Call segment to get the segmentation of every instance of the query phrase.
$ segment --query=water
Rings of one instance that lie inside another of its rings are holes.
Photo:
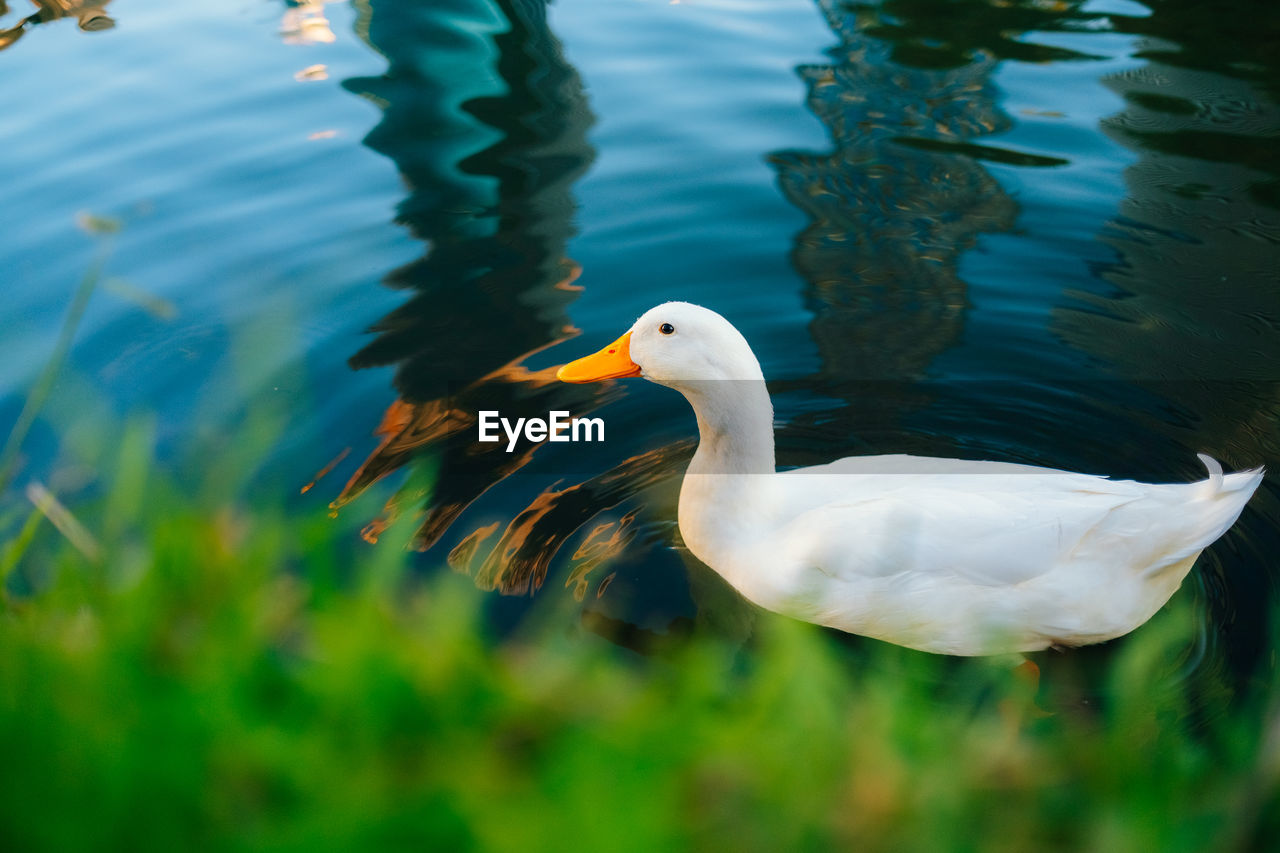
[[[106,269],[117,281],[95,294],[64,376],[27,447],[27,476],[56,473],[105,419],[154,412],[164,454],[210,434],[234,442],[259,411],[280,412],[282,437],[255,488],[291,495],[303,510],[358,518],[371,542],[392,518],[413,517],[424,570],[448,563],[491,590],[499,622],[517,620],[533,594],[571,599],[588,627],[624,645],[643,645],[698,624],[745,633],[751,614],[675,543],[674,499],[695,426],[679,396],[637,381],[573,387],[554,381],[554,366],[612,341],[643,309],[672,298],[722,311],[752,342],[775,394],[780,462],[787,466],[876,451],[1003,459],[1151,480],[1199,478],[1198,450],[1236,467],[1280,464],[1280,159],[1280,13],[1250,3],[897,0],[843,5],[823,0],[471,0],[197,4],[136,0],[79,4],[85,23],[49,12],[26,24],[16,2],[0,20],[4,172],[0,420],[12,420],[50,348],[75,285],[104,242],[86,233],[84,212],[119,222]],[[1273,666],[1263,652],[1277,590],[1280,502],[1271,477],[1231,533],[1203,558],[1190,584],[1204,629],[1187,667],[1211,658],[1238,674]],[[606,418],[604,444],[479,446],[473,438],[479,408],[522,417],[560,408]],[[303,495],[298,490],[338,456],[338,464]]]

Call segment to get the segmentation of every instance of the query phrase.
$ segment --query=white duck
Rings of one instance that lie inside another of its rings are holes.
[[[1191,484],[1147,484],[1019,464],[896,455],[849,457],[821,466],[775,472],[772,407],[760,367],[744,337],[719,314],[692,304],[672,301],[647,311],[621,338],[598,352],[560,367],[558,378],[571,383],[637,375],[681,392],[695,410],[701,441],[682,482],[678,523],[687,548],[750,600],[767,609],[812,622],[930,652],[964,655],[991,654],[1102,642],[1127,633],[1148,620],[1176,591],[1199,554],[1233,524],[1262,479],[1262,468],[1225,475],[1208,456],[1200,456],[1212,476]]]

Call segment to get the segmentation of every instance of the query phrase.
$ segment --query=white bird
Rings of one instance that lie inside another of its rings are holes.
[[[1188,484],[1148,484],[1020,464],[895,455],[851,457],[822,465],[777,473],[774,459],[773,411],[760,366],[743,336],[719,314],[692,304],[672,301],[649,310],[621,338],[598,352],[562,366],[557,376],[568,383],[637,376],[680,391],[694,407],[700,442],[682,483],[678,514],[680,533],[689,550],[751,601],[769,611],[930,652],[958,655],[992,654],[1098,643],[1126,634],[1147,621],[1176,591],[1199,554],[1233,524],[1262,479],[1262,468],[1225,475],[1216,461],[1201,455],[1211,477]]]

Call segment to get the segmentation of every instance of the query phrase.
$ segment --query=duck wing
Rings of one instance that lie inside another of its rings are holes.
[[[941,473],[935,465],[928,473],[852,474],[835,478],[848,494],[796,516],[784,530],[791,556],[827,575],[848,580],[926,575],[986,586],[1004,586],[1022,583],[1060,567],[1101,532],[1114,527],[1116,536],[1141,532],[1143,518],[1120,519],[1147,496],[1142,484],[1038,468],[991,463],[981,470],[1001,473],[971,473],[972,468],[956,465],[953,473]]]

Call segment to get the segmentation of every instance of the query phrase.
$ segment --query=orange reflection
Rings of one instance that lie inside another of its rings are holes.
[[[64,18],[75,18],[80,29],[87,32],[106,30],[115,27],[115,20],[106,13],[105,8],[112,0],[31,0],[37,11],[20,20],[15,26],[0,31],[0,51],[10,47],[22,37],[30,28]],[[0,17],[8,12],[7,3],[0,0]]]
[[[304,494],[311,490],[316,484],[320,480],[326,476],[351,453],[351,447],[346,447],[339,454],[316,473],[310,482],[305,485],[300,489],[300,493]]]
[[[477,586],[510,595],[530,594],[543,586],[552,558],[576,532],[600,512],[609,510],[668,479],[674,484],[695,447],[689,439],[639,454],[602,474],[568,487],[548,487],[508,523],[495,543],[485,547],[501,524],[495,521],[470,532],[449,554],[448,563],[457,571],[473,575]],[[410,487],[400,489],[386,502],[382,514],[363,529],[362,534],[371,544],[406,511],[423,514],[412,544],[419,551],[433,546],[457,518],[492,486],[525,466],[542,445],[520,445],[518,452],[507,453],[501,444],[484,445],[474,442],[474,410],[439,401],[416,405],[398,399],[388,408],[376,433],[382,439],[330,506],[336,511],[428,447],[443,448],[456,439],[467,446],[462,454],[450,458],[467,460],[463,470],[437,479],[432,490]],[[621,392],[614,384],[575,386],[554,381],[554,367],[535,372],[514,365],[471,389],[491,397],[496,387],[515,397],[538,400],[554,392],[557,402],[533,405],[571,406],[574,412],[587,413]],[[578,601],[585,597],[589,575],[625,549],[642,525],[636,520],[644,507],[633,507],[618,520],[600,523],[577,548],[566,587],[573,587]]]
[[[555,367],[532,371],[515,362],[493,372],[452,396],[416,404],[399,398],[388,407],[375,434],[382,440],[357,470],[331,505],[334,511],[351,502],[379,480],[402,467],[420,454],[434,452],[449,467],[430,489],[399,489],[388,501],[381,516],[366,527],[363,535],[370,543],[407,510],[425,513],[412,544],[419,550],[426,550],[436,543],[453,522],[490,487],[525,466],[542,445],[521,442],[514,452],[507,452],[505,443],[480,443],[476,441],[476,411],[497,410],[510,417],[540,416],[551,410],[572,411],[576,416],[589,413],[622,393],[614,385],[570,386],[555,379]],[[425,501],[425,510],[415,509]]]
[[[572,587],[575,600],[584,601],[588,587],[588,577],[594,569],[618,555],[635,537],[634,522],[640,510],[633,509],[616,522],[606,522],[596,526],[573,555],[573,566],[565,584],[566,588]],[[601,597],[612,578],[612,574],[602,581],[597,591],[597,598]]]
[[[478,546],[494,532],[492,527],[478,531],[451,554],[450,563],[456,570],[473,573],[478,586],[508,594],[530,594],[542,586],[553,557],[574,534],[598,514],[614,508],[665,481],[676,482],[692,454],[695,442],[687,439],[634,456],[614,468],[581,483],[562,488],[554,486],[543,491],[509,523],[497,542],[482,557]],[[645,505],[633,507],[616,522],[607,522],[595,528],[574,554],[575,565],[565,586],[573,586],[580,601],[585,595],[587,578],[600,565],[618,554],[635,536],[640,526],[636,521]]]

